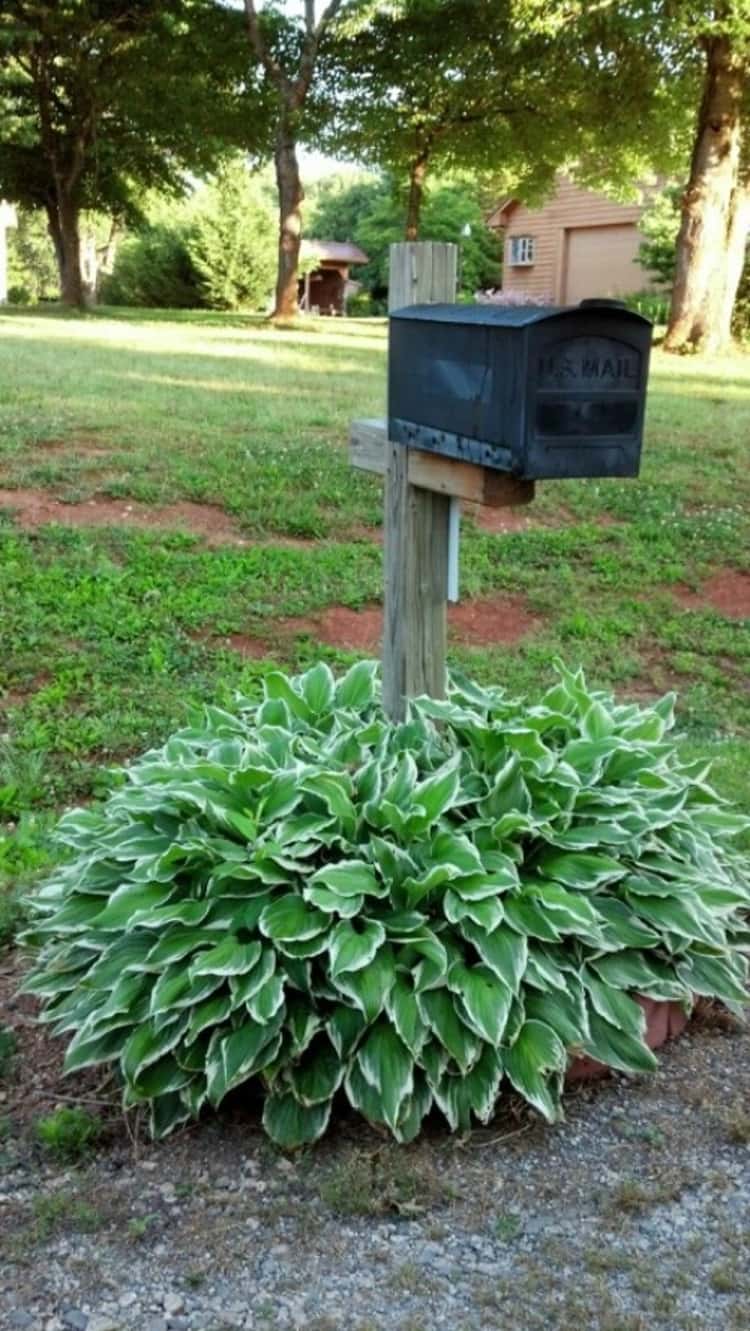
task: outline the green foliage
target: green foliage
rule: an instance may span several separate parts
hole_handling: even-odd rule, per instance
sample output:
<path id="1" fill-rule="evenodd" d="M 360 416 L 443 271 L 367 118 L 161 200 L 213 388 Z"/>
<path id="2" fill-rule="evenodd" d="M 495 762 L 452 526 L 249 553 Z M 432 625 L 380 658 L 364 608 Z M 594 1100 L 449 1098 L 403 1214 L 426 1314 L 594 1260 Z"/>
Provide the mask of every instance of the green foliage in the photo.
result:
<path id="1" fill-rule="evenodd" d="M 12 1066 L 13 1059 L 17 1050 L 17 1039 L 13 1030 L 0 1024 L 0 1081 L 7 1076 Z"/>
<path id="2" fill-rule="evenodd" d="M 112 274 L 102 282 L 102 299 L 110 304 L 162 308 L 195 308 L 203 305 L 200 278 L 190 254 L 187 226 L 179 221 L 169 224 L 161 222 L 149 225 L 130 237 L 120 246 Z"/>
<path id="3" fill-rule="evenodd" d="M 54 252 L 43 213 L 39 209 L 19 208 L 17 212 L 18 226 L 8 232 L 8 295 L 11 303 L 30 304 L 57 297 L 58 289 L 58 275 Z"/>
<path id="4" fill-rule="evenodd" d="M 159 198 L 151 208 L 148 222 L 127 238 L 118 250 L 113 272 L 102 284 L 102 299 L 109 304 L 159 308 L 262 309 L 272 287 L 276 261 L 275 221 L 258 177 L 251 177 L 241 159 L 230 160 L 209 183 L 200 187 L 187 202 L 177 203 Z"/>
<path id="5" fill-rule="evenodd" d="M 354 241 L 368 254 L 370 263 L 355 270 L 355 277 L 376 302 L 387 294 L 389 244 L 403 240 L 405 204 L 392 179 L 384 175 L 366 177 L 352 181 L 345 176 L 329 178 L 315 195 L 307 230 L 321 240 Z M 420 236 L 422 240 L 452 241 L 460 245 L 461 261 L 459 280 L 461 293 L 471 297 L 477 289 L 497 286 L 501 280 L 502 242 L 487 226 L 484 219 L 482 192 L 476 182 L 465 179 L 453 179 L 435 183 L 427 193 L 423 209 Z M 371 313 L 383 312 L 376 304 Z M 356 307 L 350 306 L 350 313 L 357 313 Z"/>
<path id="6" fill-rule="evenodd" d="M 86 1155 L 101 1134 L 101 1121 L 78 1106 L 59 1106 L 49 1115 L 39 1119 L 36 1124 L 36 1133 L 43 1146 L 52 1154 L 63 1161 L 74 1162 Z"/>
<path id="7" fill-rule="evenodd" d="M 60 821 L 57 838 L 70 857 L 36 896 L 27 942 L 43 950 L 24 988 L 40 997 L 53 1032 L 69 1037 L 66 1069 L 117 1062 L 124 1081 L 124 1105 L 149 1104 L 153 1134 L 161 1136 L 254 1077 L 265 1086 L 264 1128 L 278 1145 L 295 1148 L 325 1132 L 336 1095 L 401 1141 L 413 1140 L 432 1105 L 455 1131 L 491 1117 L 504 1080 L 549 1121 L 559 1117 L 561 1089 L 569 1056 L 583 1052 L 620 1071 L 646 1072 L 657 1062 L 644 1043 L 644 1015 L 633 994 L 691 1004 L 694 994 L 713 996 L 736 1008 L 747 998 L 747 864 L 728 843 L 748 822 L 728 810 L 707 783 L 707 765 L 682 761 L 669 740 L 673 697 L 645 709 L 588 689 L 581 673 L 559 669 L 559 681 L 533 706 L 455 678 L 447 701 L 417 700 L 405 725 L 389 724 L 380 707 L 374 662 L 360 662 L 338 681 L 323 663 L 294 679 L 271 671 L 260 704 L 240 699 L 234 713 L 211 706 L 163 746 L 133 763 L 102 808 L 71 812 Z"/>
<path id="8" fill-rule="evenodd" d="M 243 162 L 235 161 L 227 165 L 198 199 L 194 222 L 187 234 L 187 251 L 198 278 L 203 304 L 210 309 L 263 309 L 273 286 L 277 257 L 276 223 L 273 212 L 256 182 L 251 179 Z"/>
<path id="9" fill-rule="evenodd" d="M 670 186 L 655 196 L 642 215 L 640 228 L 644 238 L 640 246 L 638 260 L 647 272 L 666 286 L 671 286 L 674 278 L 677 239 L 680 226 L 680 205 L 682 190 L 677 186 Z"/>

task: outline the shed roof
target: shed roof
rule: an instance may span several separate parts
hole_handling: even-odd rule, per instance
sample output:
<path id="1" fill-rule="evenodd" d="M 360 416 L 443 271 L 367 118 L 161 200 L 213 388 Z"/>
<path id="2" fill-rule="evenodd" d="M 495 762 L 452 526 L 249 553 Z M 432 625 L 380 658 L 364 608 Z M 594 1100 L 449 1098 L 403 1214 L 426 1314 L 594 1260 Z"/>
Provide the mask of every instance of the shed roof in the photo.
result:
<path id="1" fill-rule="evenodd" d="M 324 241 L 315 239 L 305 239 L 302 243 L 302 255 L 306 258 L 314 257 L 322 261 L 333 261 L 351 264 L 364 264 L 369 262 L 369 256 L 357 246 L 349 242 Z"/>

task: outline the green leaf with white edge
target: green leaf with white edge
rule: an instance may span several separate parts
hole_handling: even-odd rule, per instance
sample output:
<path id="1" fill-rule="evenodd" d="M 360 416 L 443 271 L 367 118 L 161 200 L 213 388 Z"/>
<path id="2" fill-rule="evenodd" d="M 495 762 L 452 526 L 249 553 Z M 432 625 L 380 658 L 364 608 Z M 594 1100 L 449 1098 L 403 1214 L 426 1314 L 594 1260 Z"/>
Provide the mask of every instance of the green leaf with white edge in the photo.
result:
<path id="1" fill-rule="evenodd" d="M 358 971 L 370 964 L 385 940 L 385 930 L 378 920 L 365 919 L 360 922 L 361 927 L 356 930 L 348 920 L 343 920 L 331 930 L 328 945 L 332 978 L 336 978 L 344 972 Z"/>
<path id="2" fill-rule="evenodd" d="M 189 1120 L 191 1116 L 191 1110 L 182 1097 L 185 1088 L 182 1092 L 174 1092 L 158 1096 L 151 1105 L 150 1122 L 151 1135 L 157 1140 L 166 1137 L 177 1127 Z"/>
<path id="3" fill-rule="evenodd" d="M 354 664 L 338 682 L 335 691 L 335 700 L 337 707 L 348 708 L 361 713 L 376 700 L 376 680 L 378 667 L 376 661 L 361 661 Z"/>
<path id="4" fill-rule="evenodd" d="M 478 901 L 519 888 L 519 877 L 517 867 L 508 858 L 507 866 L 490 873 L 479 873 L 455 877 L 451 882 L 451 891 L 465 901 Z"/>
<path id="5" fill-rule="evenodd" d="M 360 914 L 364 904 L 364 897 L 360 895 L 344 896 L 324 886 L 307 884 L 303 888 L 302 893 L 304 900 L 318 910 L 330 915 L 336 915 L 342 918 L 350 919 Z"/>
<path id="6" fill-rule="evenodd" d="M 588 939 L 595 945 L 600 937 L 600 919 L 593 903 L 586 897 L 581 894 L 567 890 L 556 882 L 540 880 L 538 884 L 527 883 L 524 891 L 532 893 L 545 912 L 549 912 L 550 918 L 561 934 L 572 933 Z"/>
<path id="7" fill-rule="evenodd" d="M 584 966 L 581 972 L 581 979 L 595 1011 L 610 1024 L 640 1040 L 644 1036 L 646 1029 L 646 1019 L 644 1009 L 620 988 L 604 983 L 594 971 Z"/>
<path id="8" fill-rule="evenodd" d="M 527 1018 L 547 1024 L 554 1031 L 568 1050 L 579 1054 L 590 1034 L 585 1004 L 579 1004 L 570 993 L 557 990 L 553 992 L 541 992 L 529 989 L 524 992 L 524 1002 Z"/>
<path id="9" fill-rule="evenodd" d="M 520 892 L 509 894 L 503 899 L 504 916 L 507 923 L 521 934 L 550 942 L 560 942 L 561 934 L 557 927 L 548 917 L 532 893 L 522 889 Z"/>
<path id="10" fill-rule="evenodd" d="M 265 696 L 270 699 L 281 699 L 286 705 L 291 714 L 299 719 L 306 721 L 311 718 L 311 708 L 308 702 L 283 673 L 274 671 L 266 675 L 263 682 Z"/>
<path id="11" fill-rule="evenodd" d="M 634 949 L 626 949 L 609 955 L 591 958 L 589 965 L 606 985 L 636 992 L 642 992 L 657 979 L 653 966 L 642 953 Z"/>
<path id="12" fill-rule="evenodd" d="M 503 1062 L 500 1052 L 485 1045 L 479 1058 L 469 1073 L 462 1075 L 446 1072 L 436 1081 L 432 1089 L 435 1103 L 442 1113 L 453 1131 L 470 1131 L 473 1116 L 485 1125 L 494 1113 L 503 1073 Z"/>
<path id="13" fill-rule="evenodd" d="M 748 988 L 748 962 L 739 954 L 726 953 L 712 955 L 692 949 L 679 960 L 676 968 L 677 974 L 693 992 L 703 996 L 719 998 L 727 1002 L 750 1004 L 750 992 Z"/>
<path id="14" fill-rule="evenodd" d="M 460 788 L 460 775 L 461 755 L 457 754 L 423 781 L 416 785 L 413 795 L 413 800 L 424 812 L 424 820 L 422 826 L 425 830 L 440 818 L 449 809 L 455 805 Z"/>
<path id="15" fill-rule="evenodd" d="M 496 896 L 477 901 L 464 899 L 449 888 L 443 899 L 443 907 L 446 918 L 451 924 L 461 924 L 468 919 L 488 932 L 498 927 L 504 919 L 504 907 Z"/>
<path id="16" fill-rule="evenodd" d="M 321 1137 L 327 1128 L 331 1111 L 331 1102 L 307 1107 L 300 1104 L 291 1091 L 273 1091 L 266 1096 L 263 1112 L 263 1126 L 271 1140 L 283 1150 L 294 1150 L 313 1143 Z"/>
<path id="17" fill-rule="evenodd" d="M 400 1109 L 404 1100 L 413 1090 L 414 1059 L 408 1049 L 397 1033 L 387 1021 L 380 1020 L 369 1032 L 360 1046 L 357 1055 L 359 1067 L 365 1079 L 379 1093 L 383 1119 L 394 1130 L 397 1123 Z"/>
<path id="18" fill-rule="evenodd" d="M 326 1028 L 330 1039 L 340 1059 L 347 1063 L 366 1025 L 366 1020 L 361 1011 L 357 1008 L 340 1004 L 335 1006 L 326 1024 Z"/>
<path id="19" fill-rule="evenodd" d="M 639 896 L 626 894 L 626 899 L 635 913 L 644 918 L 647 923 L 658 929 L 676 934 L 692 941 L 697 941 L 720 948 L 725 948 L 726 938 L 722 925 L 701 904 L 696 895 L 667 898 Z"/>
<path id="20" fill-rule="evenodd" d="M 566 977 L 564 972 L 538 943 L 533 942 L 529 945 L 526 968 L 524 975 L 524 983 L 545 992 L 566 990 Z"/>
<path id="21" fill-rule="evenodd" d="M 186 1034 L 186 1043 L 191 1044 L 205 1030 L 210 1030 L 222 1024 L 229 1016 L 235 1004 L 230 994 L 224 992 L 210 998 L 199 1004 L 191 1011 L 189 1024 Z"/>
<path id="22" fill-rule="evenodd" d="M 161 884 L 153 883 L 146 886 L 127 883 L 113 893 L 105 907 L 87 917 L 87 922 L 94 928 L 108 931 L 134 928 L 139 922 L 139 917 L 166 904 L 176 891 L 174 883 Z M 95 903 L 101 908 L 101 900 L 95 897 Z"/>
<path id="23" fill-rule="evenodd" d="M 626 904 L 613 897 L 606 897 L 602 894 L 596 894 L 595 901 L 597 913 L 604 920 L 601 927 L 602 935 L 608 945 L 618 948 L 650 948 L 659 942 L 659 935 L 655 930 L 637 918 Z"/>
<path id="24" fill-rule="evenodd" d="M 607 855 L 590 852 L 561 852 L 551 849 L 542 853 L 537 862 L 538 871 L 544 876 L 563 885 L 581 890 L 592 890 L 606 883 L 610 883 L 624 876 L 626 870 L 618 861 Z"/>
<path id="25" fill-rule="evenodd" d="M 277 958 L 273 947 L 255 943 L 248 946 L 257 948 L 257 956 L 254 964 L 241 974 L 237 974 L 229 976 L 229 986 L 234 1006 L 249 1002 L 254 996 L 267 982 L 275 972 L 277 963 Z"/>
<path id="26" fill-rule="evenodd" d="M 385 999 L 386 1012 L 401 1039 L 414 1058 L 418 1057 L 428 1034 L 428 1028 L 422 1016 L 411 979 L 401 972 L 396 972 L 393 985 Z"/>
<path id="27" fill-rule="evenodd" d="M 620 1071 L 634 1073 L 653 1071 L 658 1065 L 657 1059 L 642 1041 L 615 1026 L 600 1016 L 594 1010 L 589 1010 L 589 1037 L 584 1046 L 585 1052 L 590 1056 L 609 1067 Z"/>
<path id="28" fill-rule="evenodd" d="M 525 1022 L 512 1046 L 503 1053 L 504 1070 L 515 1090 L 549 1122 L 553 1123 L 561 1118 L 560 1093 L 562 1081 L 567 1063 L 567 1055 L 564 1045 L 553 1029 L 542 1021 L 531 1019 Z"/>
<path id="29" fill-rule="evenodd" d="M 69 1045 L 65 1055 L 63 1069 L 66 1074 L 88 1067 L 110 1062 L 120 1057 L 130 1033 L 128 1028 L 111 1030 L 103 1034 L 88 1031 L 84 1026 L 77 1033 Z"/>
<path id="30" fill-rule="evenodd" d="M 458 962 L 451 968 L 448 978 L 448 985 L 452 992 L 460 996 L 462 1005 L 461 1014 L 464 1021 L 484 1040 L 494 1048 L 498 1047 L 502 1041 L 513 998 L 512 990 L 487 967 L 481 966 L 470 967 Z"/>
<path id="31" fill-rule="evenodd" d="M 274 1018 L 283 1006 L 285 993 L 284 978 L 277 970 L 246 1002 L 246 1006 L 249 1013 L 254 1020 L 262 1024 L 266 1024 Z"/>
<path id="32" fill-rule="evenodd" d="M 289 1071 L 289 1085 L 295 1097 L 301 1105 L 308 1107 L 329 1102 L 343 1081 L 345 1066 L 328 1039 L 320 1036 L 314 1041 L 301 1058 Z"/>
<path id="33" fill-rule="evenodd" d="M 392 1132 L 399 1143 L 406 1144 L 414 1140 L 418 1135 L 424 1119 L 431 1109 L 433 1097 L 425 1078 L 419 1070 L 415 1068 L 414 1081 L 414 1087 L 411 1095 L 406 1097 L 401 1106 L 397 1123 Z"/>
<path id="34" fill-rule="evenodd" d="M 321 662 L 299 677 L 299 685 L 303 697 L 313 717 L 318 718 L 328 714 L 333 708 L 336 691 L 334 676 L 325 662 Z"/>
<path id="35" fill-rule="evenodd" d="M 336 987 L 360 1009 L 369 1024 L 383 1011 L 386 997 L 394 981 L 395 969 L 392 953 L 387 945 L 382 948 L 368 965 L 356 971 L 340 972 L 335 979 Z"/>
<path id="36" fill-rule="evenodd" d="M 380 880 L 372 866 L 364 861 L 347 859 L 325 866 L 314 873 L 308 882 L 310 886 L 322 886 L 341 896 L 369 896 L 386 897 L 388 890 L 387 885 Z"/>
<path id="37" fill-rule="evenodd" d="M 463 1072 L 468 1072 L 475 1062 L 480 1052 L 481 1042 L 477 1036 L 459 1017 L 455 1000 L 447 988 L 428 990 L 419 994 L 418 1000 L 422 1017 Z"/>
<path id="38" fill-rule="evenodd" d="M 274 1057 L 277 1043 L 277 1030 L 273 1025 L 247 1020 L 235 1030 L 212 1042 L 206 1064 L 207 1086 L 207 1097 L 212 1106 L 216 1107 L 230 1090 L 248 1080 Z"/>
<path id="39" fill-rule="evenodd" d="M 601 702 L 594 700 L 581 719 L 581 733 L 585 739 L 592 740 L 605 739 L 615 731 L 615 722 L 611 713 Z"/>
<path id="40" fill-rule="evenodd" d="M 191 978 L 187 967 L 176 964 L 163 971 L 151 990 L 149 1010 L 151 1017 L 172 1010 L 176 1002 L 190 986 Z"/>
<path id="41" fill-rule="evenodd" d="M 474 947 L 479 957 L 512 992 L 517 995 L 526 967 L 528 952 L 528 939 L 502 923 L 493 930 L 487 931 L 481 928 L 471 921 L 464 919 L 461 924 L 461 933 Z"/>
<path id="42" fill-rule="evenodd" d="M 120 1061 L 124 1078 L 133 1084 L 144 1069 L 172 1050 L 185 1034 L 190 1018 L 189 1012 L 183 1012 L 171 1024 L 157 1032 L 152 1021 L 145 1022 L 135 1029 L 123 1047 Z"/>
<path id="43" fill-rule="evenodd" d="M 344 1089 L 348 1100 L 352 1108 L 363 1115 L 366 1120 L 374 1124 L 384 1124 L 384 1117 L 380 1093 L 365 1078 L 356 1059 L 350 1065 L 345 1076 Z"/>
<path id="44" fill-rule="evenodd" d="M 214 947 L 200 953 L 190 965 L 190 979 L 194 980 L 203 975 L 214 975 L 225 976 L 245 974 L 253 968 L 260 955 L 260 944 L 256 942 L 241 943 L 237 937 L 230 934 Z"/>
<path id="45" fill-rule="evenodd" d="M 458 875 L 463 874 L 484 873 L 484 867 L 478 851 L 469 838 L 460 833 L 442 831 L 434 837 L 427 852 L 429 865 L 447 865 Z"/>
<path id="46" fill-rule="evenodd" d="M 150 947 L 143 959 L 143 969 L 156 968 L 180 961 L 193 953 L 216 943 L 217 935 L 209 929 L 192 929 L 176 926 Z M 135 956 L 130 964 L 137 968 L 138 962 Z"/>
<path id="47" fill-rule="evenodd" d="M 273 900 L 262 912 L 258 924 L 261 933 L 274 941 L 287 940 L 300 942 L 311 939 L 327 930 L 330 926 L 330 918 L 327 914 L 309 907 L 300 895 L 290 893 Z"/>

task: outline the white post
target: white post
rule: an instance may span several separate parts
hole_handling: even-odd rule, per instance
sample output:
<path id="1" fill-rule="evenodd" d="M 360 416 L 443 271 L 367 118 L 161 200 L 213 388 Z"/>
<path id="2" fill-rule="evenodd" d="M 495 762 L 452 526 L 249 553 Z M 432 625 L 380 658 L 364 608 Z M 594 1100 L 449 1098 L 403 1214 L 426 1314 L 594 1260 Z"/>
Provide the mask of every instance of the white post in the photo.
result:
<path id="1" fill-rule="evenodd" d="M 3 200 L 0 200 L 0 305 L 7 304 L 8 293 L 7 229 L 17 226 L 17 219 L 14 207 Z"/>

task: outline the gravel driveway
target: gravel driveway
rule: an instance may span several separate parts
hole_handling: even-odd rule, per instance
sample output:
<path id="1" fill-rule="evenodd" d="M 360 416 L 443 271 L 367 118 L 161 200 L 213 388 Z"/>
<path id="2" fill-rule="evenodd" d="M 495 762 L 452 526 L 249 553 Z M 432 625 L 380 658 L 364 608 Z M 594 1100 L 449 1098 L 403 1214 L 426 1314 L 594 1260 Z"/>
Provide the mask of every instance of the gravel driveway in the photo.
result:
<path id="1" fill-rule="evenodd" d="M 353 1121 L 342 1124 L 318 1149 L 290 1160 L 275 1153 L 258 1131 L 257 1114 L 243 1106 L 161 1145 L 133 1146 L 117 1123 L 94 1155 L 76 1169 L 55 1168 L 12 1124 L 0 1149 L 0 1328 L 24 1331 L 292 1331 L 633 1331 L 746 1331 L 750 1324 L 750 1035 L 715 1013 L 690 1026 L 688 1034 L 663 1054 L 661 1070 L 649 1080 L 611 1079 L 568 1098 L 566 1123 L 552 1129 L 508 1112 L 492 1126 L 459 1142 L 438 1131 L 414 1148 L 397 1149 Z"/>

